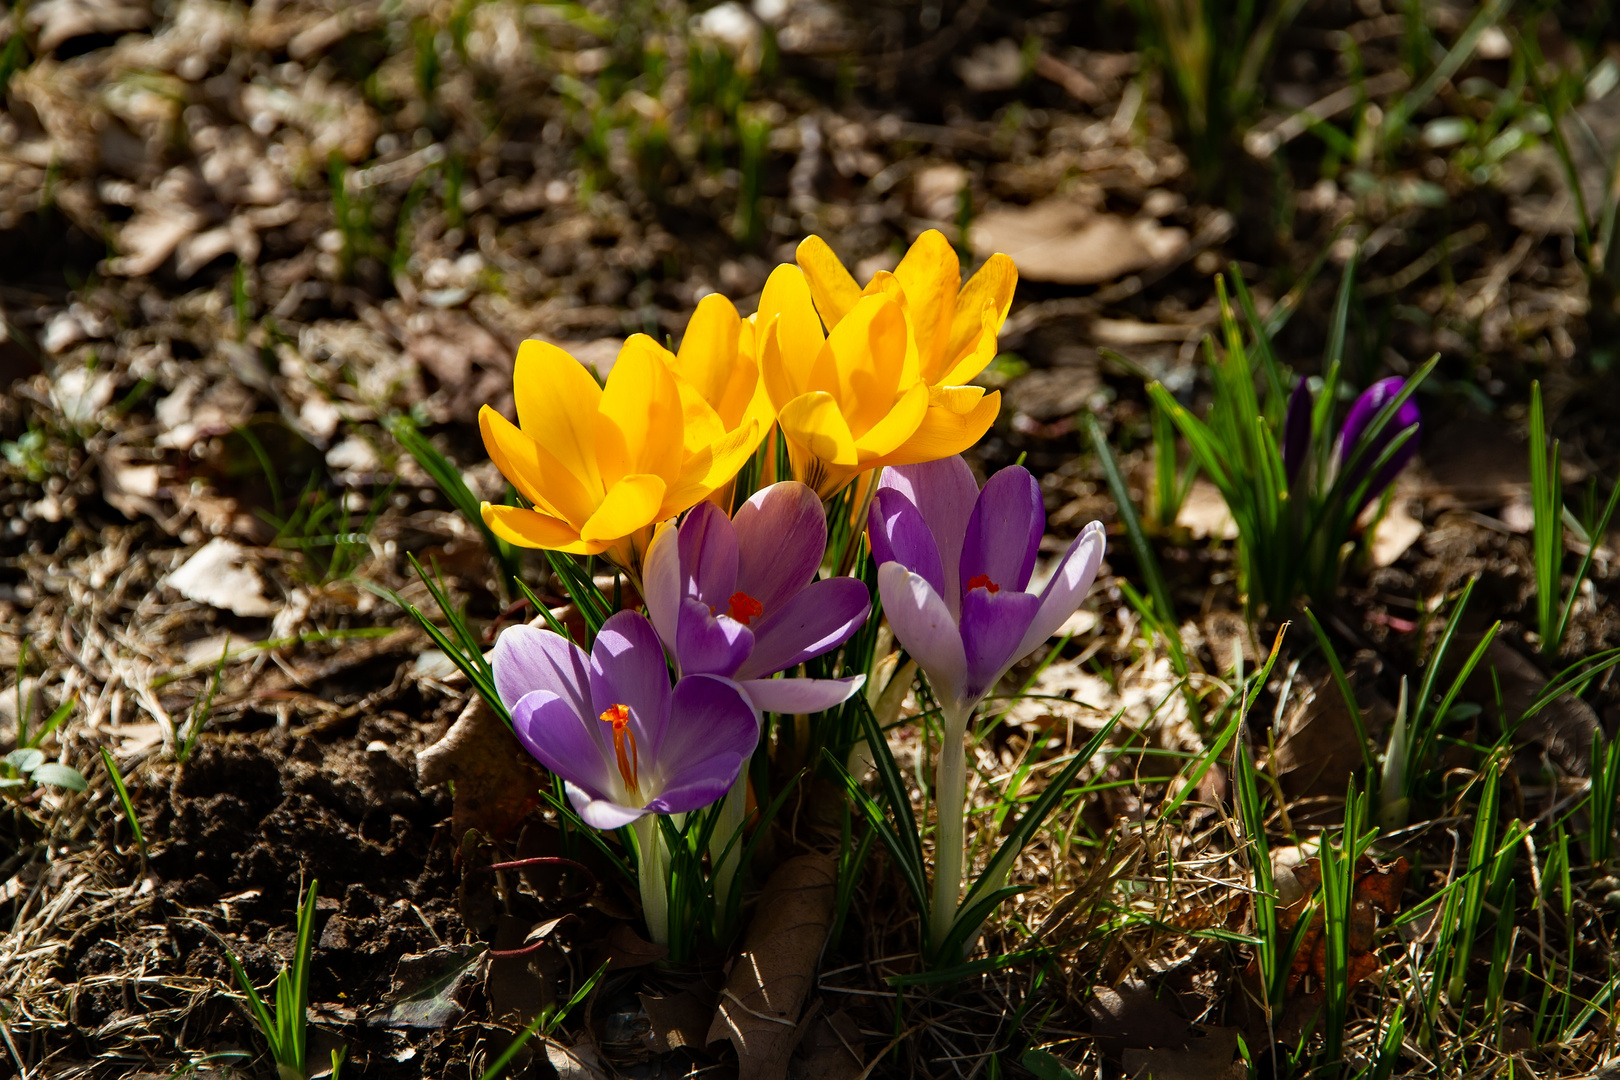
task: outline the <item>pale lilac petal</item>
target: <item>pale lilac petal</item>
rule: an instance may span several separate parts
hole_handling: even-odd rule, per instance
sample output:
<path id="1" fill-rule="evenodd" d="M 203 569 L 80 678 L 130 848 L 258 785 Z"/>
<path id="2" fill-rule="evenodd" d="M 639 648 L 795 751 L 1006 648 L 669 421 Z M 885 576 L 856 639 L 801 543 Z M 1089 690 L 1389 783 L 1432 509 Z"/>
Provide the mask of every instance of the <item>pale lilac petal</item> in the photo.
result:
<path id="1" fill-rule="evenodd" d="M 677 787 L 668 788 L 648 803 L 647 810 L 659 813 L 686 813 L 711 805 L 727 794 L 740 774 L 745 758 L 735 754 L 720 754 L 705 761 L 702 767 L 685 774 L 683 783 Z"/>
<path id="2" fill-rule="evenodd" d="M 906 495 L 896 490 L 880 488 L 874 497 L 868 515 L 868 536 L 874 562 L 880 566 L 890 561 L 897 562 L 913 573 L 920 575 L 943 596 L 946 576 L 937 543 L 921 512 Z"/>
<path id="3" fill-rule="evenodd" d="M 525 695 L 536 690 L 546 690 L 563 699 L 580 714 L 589 716 L 591 703 L 588 675 L 588 657 L 579 647 L 553 632 L 528 625 L 517 625 L 506 628 L 498 637 L 491 660 L 495 685 L 501 699 L 510 713 Z"/>
<path id="4" fill-rule="evenodd" d="M 630 710 L 631 724 L 644 772 L 646 762 L 657 758 L 667 722 L 670 697 L 669 675 L 662 646 L 650 622 L 636 611 L 621 611 L 608 619 L 600 629 L 591 652 L 590 681 L 592 703 L 597 715 L 615 705 L 624 705 Z"/>
<path id="5" fill-rule="evenodd" d="M 982 587 L 964 592 L 960 628 L 967 668 L 965 684 L 966 696 L 975 700 L 990 692 L 1008 668 L 1026 654 L 1017 651 L 1039 608 L 1040 600 L 1035 594 L 1005 590 L 993 594 Z"/>
<path id="6" fill-rule="evenodd" d="M 668 651 L 675 652 L 679 607 L 684 592 L 680 574 L 678 533 L 674 527 L 664 527 L 657 531 L 643 561 L 642 592 L 650 619 Z"/>
<path id="7" fill-rule="evenodd" d="M 665 794 L 703 780 L 724 779 L 722 791 L 735 781 L 740 762 L 752 754 L 758 742 L 760 726 L 758 713 L 736 684 L 726 679 L 708 675 L 691 675 L 680 680 L 672 694 L 670 719 L 665 740 L 656 762 L 656 778 L 652 790 Z M 735 762 L 728 776 L 715 762 Z"/>
<path id="8" fill-rule="evenodd" d="M 866 678 L 863 674 L 840 679 L 779 678 L 749 680 L 738 684 L 760 713 L 807 714 L 825 711 L 845 701 L 860 689 Z"/>
<path id="9" fill-rule="evenodd" d="M 513 708 L 513 730 L 526 750 L 551 772 L 598 795 L 618 790 L 619 779 L 612 748 L 598 729 L 607 726 L 574 710 L 566 700 L 547 690 L 535 690 L 523 696 Z"/>
<path id="10" fill-rule="evenodd" d="M 898 641 L 925 672 L 936 696 L 943 702 L 960 700 L 965 682 L 966 660 L 961 635 L 943 600 L 925 579 L 908 571 L 899 563 L 889 562 L 879 568 L 878 579 L 883 608 Z"/>
<path id="11" fill-rule="evenodd" d="M 1094 582 L 1102 561 L 1105 548 L 1105 533 L 1100 523 L 1093 522 L 1087 525 L 1064 553 L 1052 577 L 1041 594 L 1040 607 L 1018 648 L 1018 656 L 1027 655 L 1056 632 L 1081 605 Z"/>
<path id="12" fill-rule="evenodd" d="M 885 468 L 880 481 L 880 489 L 887 487 L 901 492 L 917 507 L 931 528 L 945 573 L 942 597 L 952 613 L 959 611 L 960 597 L 957 572 L 968 522 L 978 497 L 978 486 L 971 471 L 960 455 L 923 464 Z"/>
<path id="13" fill-rule="evenodd" d="M 735 672 L 738 679 L 754 679 L 782 671 L 839 647 L 859 629 L 870 613 L 870 597 L 864 584 L 852 578 L 838 577 L 811 583 L 777 611 L 751 624 L 753 635 L 753 651 Z"/>
<path id="14" fill-rule="evenodd" d="M 584 822 L 594 828 L 604 831 L 611 831 L 632 823 L 649 812 L 644 808 L 633 808 L 593 794 L 569 782 L 565 787 L 567 795 Z"/>
<path id="15" fill-rule="evenodd" d="M 768 486 L 747 500 L 738 510 L 733 520 L 739 553 L 736 588 L 760 602 L 767 614 L 775 611 L 814 578 L 825 553 L 827 530 L 823 505 L 809 486 L 788 480 Z"/>
<path id="16" fill-rule="evenodd" d="M 700 600 L 689 597 L 681 601 L 677 640 L 677 658 L 682 674 L 704 673 L 730 676 L 754 649 L 754 635 L 749 629 L 730 617 L 711 613 L 709 607 Z"/>
<path id="17" fill-rule="evenodd" d="M 711 606 L 723 609 L 736 588 L 738 553 L 737 539 L 730 520 L 720 508 L 709 502 L 702 502 L 693 508 L 679 527 L 678 541 L 684 596 L 694 596 Z"/>
<path id="18" fill-rule="evenodd" d="M 1027 588 L 1045 525 L 1044 508 L 1038 483 L 1022 466 L 1012 466 L 996 473 L 987 482 L 979 496 L 969 520 L 961 555 L 959 581 L 964 592 L 961 610 L 965 611 L 968 582 L 983 574 L 1003 590 L 1022 591 Z"/>

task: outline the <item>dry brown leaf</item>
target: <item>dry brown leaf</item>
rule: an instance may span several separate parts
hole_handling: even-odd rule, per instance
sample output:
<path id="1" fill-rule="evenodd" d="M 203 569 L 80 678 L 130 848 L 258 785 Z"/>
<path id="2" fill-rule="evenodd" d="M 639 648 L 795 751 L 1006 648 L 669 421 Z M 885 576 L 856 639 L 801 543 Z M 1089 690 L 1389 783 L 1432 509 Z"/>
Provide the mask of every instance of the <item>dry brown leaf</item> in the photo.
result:
<path id="1" fill-rule="evenodd" d="M 587 1031 L 571 1048 L 547 1039 L 545 1049 L 547 1061 L 556 1072 L 559 1080 L 606 1080 L 606 1075 L 601 1066 L 595 1043 Z"/>
<path id="2" fill-rule="evenodd" d="M 1237 1080 L 1248 1077 L 1247 1065 L 1237 1058 L 1239 1031 L 1235 1028 L 1205 1028 L 1203 1037 L 1190 1039 L 1181 1048 L 1129 1049 L 1123 1054 L 1123 1064 L 1128 1074 L 1138 1080 Z"/>
<path id="3" fill-rule="evenodd" d="M 790 1073 L 797 1080 L 856 1080 L 865 1075 L 864 1047 L 865 1042 L 858 1025 L 847 1013 L 841 1010 L 829 1016 L 818 1016 L 810 1026 L 790 1067 Z"/>
<path id="4" fill-rule="evenodd" d="M 658 962 L 668 955 L 667 947 L 654 944 L 642 938 L 624 921 L 615 924 L 602 941 L 600 949 L 591 962 L 593 967 L 600 967 L 605 963 L 609 971 L 644 966 Z"/>
<path id="5" fill-rule="evenodd" d="M 244 617 L 265 617 L 275 614 L 279 606 L 265 597 L 263 581 L 249 562 L 249 553 L 240 544 L 217 536 L 169 575 L 163 582 L 188 599 L 233 612 Z"/>
<path id="6" fill-rule="evenodd" d="M 1175 524 L 1188 530 L 1195 539 L 1217 538 L 1223 540 L 1234 540 L 1238 535 L 1238 527 L 1217 487 L 1202 476 L 1194 480 L 1177 513 Z"/>
<path id="7" fill-rule="evenodd" d="M 1355 727 L 1342 695 L 1330 679 L 1300 695 L 1286 715 L 1277 741 L 1274 764 L 1284 792 L 1290 799 L 1343 797 L 1349 777 L 1363 769 L 1365 764 Z"/>
<path id="8" fill-rule="evenodd" d="M 491 956 L 485 974 L 484 988 L 491 1005 L 491 1015 L 496 1022 L 516 1028 L 524 1027 L 541 1012 L 555 1004 L 557 976 L 565 966 L 565 960 L 554 945 L 545 945 L 524 956 Z M 491 953 L 525 949 L 545 940 L 562 920 L 554 918 L 532 926 L 528 920 L 501 913 L 498 919 Z"/>
<path id="9" fill-rule="evenodd" d="M 700 1051 L 704 1048 L 706 1034 L 714 1018 L 716 997 L 713 985 L 700 985 L 696 988 L 689 988 L 668 996 L 656 997 L 645 994 L 637 994 L 651 1024 L 649 1038 L 655 1052 L 666 1053 L 684 1047 Z"/>
<path id="10" fill-rule="evenodd" d="M 832 917 L 836 871 L 835 860 L 818 852 L 793 857 L 777 868 L 766 883 L 744 941 L 744 949 L 732 968 L 706 1042 L 730 1039 L 739 1055 L 739 1080 L 779 1080 L 786 1075 L 788 1059 L 799 1036 L 798 1018 L 815 976 L 815 971 Z"/>
<path id="11" fill-rule="evenodd" d="M 970 242 L 976 256 L 984 258 L 997 251 L 1011 255 L 1022 279 L 1076 285 L 1100 284 L 1149 267 L 1169 264 L 1184 256 L 1190 247 L 1185 229 L 1163 226 L 1148 216 L 1133 220 L 1094 211 L 1087 203 L 1067 198 L 1053 198 L 1029 206 L 993 210 L 979 217 L 970 231 Z"/>
<path id="12" fill-rule="evenodd" d="M 418 783 L 424 787 L 453 781 L 452 834 L 457 845 L 468 828 L 499 837 L 518 823 L 538 801 L 537 792 L 544 776 L 508 728 L 479 697 L 473 696 L 444 737 L 418 754 Z"/>
<path id="13" fill-rule="evenodd" d="M 60 45 L 76 37 L 95 34 L 108 34 L 145 29 L 151 22 L 150 5 L 142 0 L 45 0 L 27 7 L 26 23 L 39 30 L 37 48 L 40 53 L 51 53 Z"/>

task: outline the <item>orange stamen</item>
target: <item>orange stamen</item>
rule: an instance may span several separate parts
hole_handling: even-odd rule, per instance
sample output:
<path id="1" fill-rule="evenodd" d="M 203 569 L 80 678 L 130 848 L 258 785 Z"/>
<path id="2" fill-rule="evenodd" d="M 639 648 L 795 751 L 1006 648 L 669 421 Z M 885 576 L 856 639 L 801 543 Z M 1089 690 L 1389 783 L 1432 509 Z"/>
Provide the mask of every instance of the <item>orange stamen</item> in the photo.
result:
<path id="1" fill-rule="evenodd" d="M 980 574 L 969 579 L 968 584 L 969 591 L 976 588 L 984 588 L 989 594 L 994 594 L 1000 592 L 1000 586 L 991 580 L 989 576 L 985 574 Z"/>
<path id="2" fill-rule="evenodd" d="M 759 601 L 743 592 L 737 591 L 730 598 L 727 614 L 736 621 L 745 626 L 749 625 L 750 620 L 762 614 L 763 606 Z"/>
<path id="3" fill-rule="evenodd" d="M 616 704 L 600 714 L 599 720 L 612 726 L 612 736 L 619 771 L 630 793 L 639 793 L 639 779 L 636 742 L 634 732 L 629 728 L 630 714 L 626 705 Z"/>

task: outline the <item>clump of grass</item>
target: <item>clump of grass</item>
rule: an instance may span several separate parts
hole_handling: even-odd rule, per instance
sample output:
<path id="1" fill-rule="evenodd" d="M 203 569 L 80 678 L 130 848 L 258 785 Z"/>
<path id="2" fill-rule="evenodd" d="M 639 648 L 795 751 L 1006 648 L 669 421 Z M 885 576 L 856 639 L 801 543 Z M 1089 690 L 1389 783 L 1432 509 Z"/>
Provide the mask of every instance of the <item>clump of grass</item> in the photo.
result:
<path id="1" fill-rule="evenodd" d="M 253 985 L 235 954 L 227 948 L 226 955 L 236 980 L 249 1002 L 251 1016 L 267 1043 L 280 1080 L 306 1080 L 309 1074 L 307 1067 L 307 1019 L 310 966 L 316 908 L 317 882 L 311 881 L 298 912 L 296 927 L 296 944 L 291 962 L 278 973 L 275 984 L 275 1006 L 273 1011 Z M 333 1052 L 331 1066 L 333 1080 L 337 1078 L 345 1050 Z"/>

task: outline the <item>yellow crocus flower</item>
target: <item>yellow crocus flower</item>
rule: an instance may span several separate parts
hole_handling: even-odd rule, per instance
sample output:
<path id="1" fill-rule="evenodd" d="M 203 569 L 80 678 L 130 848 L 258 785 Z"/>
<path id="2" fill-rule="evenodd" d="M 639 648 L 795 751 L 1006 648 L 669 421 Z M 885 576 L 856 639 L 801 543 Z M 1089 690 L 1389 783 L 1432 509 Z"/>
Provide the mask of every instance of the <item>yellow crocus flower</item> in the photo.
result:
<path id="1" fill-rule="evenodd" d="M 922 360 L 903 300 L 887 289 L 856 298 L 824 336 L 805 272 L 786 263 L 773 271 L 762 294 L 757 321 L 760 359 L 764 380 L 788 447 L 795 477 L 813 488 L 824 499 L 837 493 L 859 474 L 886 465 L 916 464 L 960 453 L 982 437 L 999 411 L 999 393 L 986 394 L 980 387 L 932 385 L 923 379 Z"/>
<path id="2" fill-rule="evenodd" d="M 551 344 L 526 340 L 519 349 L 513 374 L 518 427 L 486 405 L 479 411 L 480 426 L 489 457 L 534 509 L 482 504 L 482 518 L 495 534 L 516 545 L 582 554 L 601 554 L 636 576 L 654 526 L 697 503 L 736 474 L 764 435 L 756 416 L 745 416 L 729 428 L 699 394 L 686 390 L 671 368 L 669 354 L 644 334 L 627 339 L 603 387 L 570 355 Z"/>
<path id="3" fill-rule="evenodd" d="M 676 377 L 686 424 L 686 445 L 693 449 L 715 440 L 714 425 L 727 435 L 753 422 L 758 424 L 756 447 L 775 421 L 775 410 L 761 376 L 757 353 L 755 323 L 741 318 L 730 300 L 719 294 L 709 294 L 699 302 L 687 326 L 678 353 L 672 354 L 642 335 Z"/>
<path id="4" fill-rule="evenodd" d="M 877 273 L 863 290 L 820 236 L 808 236 L 798 247 L 795 258 L 807 277 L 814 304 L 830 331 L 865 297 L 881 293 L 892 295 L 903 304 L 915 337 L 922 380 L 932 387 L 961 386 L 976 377 L 997 354 L 997 336 L 1009 309 L 1018 277 L 1011 257 L 997 252 L 962 287 L 960 261 L 954 249 L 939 230 L 927 230 L 914 243 L 892 273 Z"/>

